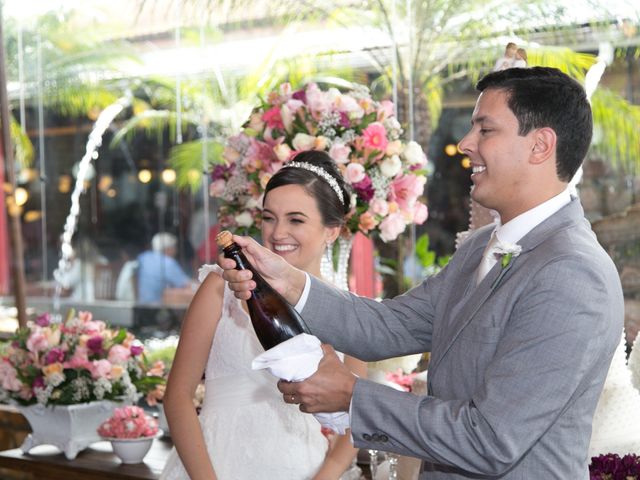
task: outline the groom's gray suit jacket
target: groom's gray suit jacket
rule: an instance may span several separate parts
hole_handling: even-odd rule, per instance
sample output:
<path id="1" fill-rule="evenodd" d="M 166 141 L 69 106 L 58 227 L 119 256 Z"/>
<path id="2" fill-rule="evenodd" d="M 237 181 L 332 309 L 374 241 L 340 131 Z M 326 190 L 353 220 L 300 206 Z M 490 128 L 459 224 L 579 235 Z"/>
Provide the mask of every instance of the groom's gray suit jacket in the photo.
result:
<path id="1" fill-rule="evenodd" d="M 593 414 L 615 349 L 621 338 L 623 319 L 623 298 L 617 270 L 592 233 L 579 201 L 575 199 L 520 240 L 522 251 L 505 269 L 499 261 L 476 288 L 474 275 L 492 229 L 481 229 L 467 239 L 444 270 L 402 296 L 379 303 L 334 289 L 313 278 L 310 294 L 302 313 L 314 334 L 337 349 L 367 361 L 427 351 L 431 351 L 427 396 L 416 396 L 362 379 L 356 381 L 351 407 L 352 436 L 357 447 L 391 451 L 424 459 L 424 470 L 420 479 L 588 479 L 588 448 Z"/>

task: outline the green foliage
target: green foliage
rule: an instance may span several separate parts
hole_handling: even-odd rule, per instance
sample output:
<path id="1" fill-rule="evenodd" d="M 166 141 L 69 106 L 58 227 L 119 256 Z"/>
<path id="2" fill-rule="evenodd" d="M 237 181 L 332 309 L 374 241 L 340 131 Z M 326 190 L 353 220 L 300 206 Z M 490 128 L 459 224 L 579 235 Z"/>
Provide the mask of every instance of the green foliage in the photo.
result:
<path id="1" fill-rule="evenodd" d="M 452 256 L 448 255 L 437 257 L 436 252 L 429 249 L 430 241 L 428 234 L 421 235 L 416 242 L 415 251 L 416 256 L 424 270 L 428 275 L 432 275 L 444 267 L 449 261 Z"/>
<path id="2" fill-rule="evenodd" d="M 194 192 L 198 191 L 202 186 L 202 178 L 203 172 L 207 173 L 211 165 L 225 163 L 222 154 L 224 150 L 224 145 L 220 141 L 211 139 L 198 139 L 198 140 L 177 145 L 171 148 L 169 156 L 169 162 L 176 172 L 176 184 L 179 189 L 188 189 Z"/>

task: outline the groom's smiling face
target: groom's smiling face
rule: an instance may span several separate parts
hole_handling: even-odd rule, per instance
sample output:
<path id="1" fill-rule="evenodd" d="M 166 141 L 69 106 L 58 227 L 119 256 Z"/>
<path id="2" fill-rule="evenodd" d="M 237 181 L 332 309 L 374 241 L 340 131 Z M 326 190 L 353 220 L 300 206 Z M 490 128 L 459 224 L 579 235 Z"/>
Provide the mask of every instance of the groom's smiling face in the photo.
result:
<path id="1" fill-rule="evenodd" d="M 518 134 L 519 122 L 507 104 L 508 94 L 502 89 L 487 89 L 480 94 L 471 119 L 472 127 L 458 146 L 471 159 L 472 171 L 471 178 L 474 184 L 472 198 L 485 207 L 496 210 L 501 216 L 502 223 L 505 223 L 524 211 L 524 194 L 530 181 L 529 170 L 530 166 L 528 161 L 534 144 L 533 132 L 523 136 Z"/>

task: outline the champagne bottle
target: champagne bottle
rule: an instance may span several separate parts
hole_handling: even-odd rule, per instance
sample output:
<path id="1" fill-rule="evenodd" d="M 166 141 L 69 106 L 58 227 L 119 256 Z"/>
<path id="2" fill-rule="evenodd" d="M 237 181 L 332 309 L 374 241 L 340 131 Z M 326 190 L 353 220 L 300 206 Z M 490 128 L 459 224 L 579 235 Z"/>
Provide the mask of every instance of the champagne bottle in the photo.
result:
<path id="1" fill-rule="evenodd" d="M 240 247 L 232 239 L 232 234 L 228 231 L 222 231 L 217 235 L 216 240 L 218 244 L 223 250 L 224 257 L 235 260 L 237 270 L 250 270 L 253 275 L 253 279 L 257 287 L 251 291 L 251 297 L 247 300 L 247 304 L 252 324 L 258 338 L 263 347 L 267 350 L 301 333 L 310 333 L 299 313 L 277 292 L 266 282 L 247 260 Z"/>

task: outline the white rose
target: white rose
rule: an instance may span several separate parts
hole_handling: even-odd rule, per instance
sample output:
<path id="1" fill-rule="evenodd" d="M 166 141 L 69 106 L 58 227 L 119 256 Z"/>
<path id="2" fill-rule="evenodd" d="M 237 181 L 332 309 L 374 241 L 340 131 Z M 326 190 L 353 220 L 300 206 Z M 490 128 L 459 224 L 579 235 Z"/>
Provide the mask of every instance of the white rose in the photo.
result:
<path id="1" fill-rule="evenodd" d="M 273 148 L 275 154 L 279 161 L 284 162 L 285 162 L 290 158 L 292 150 L 290 148 L 287 144 L 282 143 L 277 145 Z"/>
<path id="2" fill-rule="evenodd" d="M 250 227 L 253 223 L 253 218 L 249 212 L 245 211 L 240 214 L 236 215 L 234 218 L 237 224 L 241 227 Z"/>
<path id="3" fill-rule="evenodd" d="M 255 199 L 252 197 L 246 202 L 245 207 L 245 208 L 250 209 L 257 208 L 258 206 L 257 199 Z M 247 213 L 249 212 L 244 212 Z"/>
<path id="4" fill-rule="evenodd" d="M 404 156 L 411 165 L 423 165 L 426 161 L 426 156 L 423 151 L 421 146 L 415 141 L 409 141 L 404 150 Z"/>
<path id="5" fill-rule="evenodd" d="M 315 145 L 316 137 L 302 133 L 297 133 L 292 142 L 293 147 L 297 151 L 305 151 L 313 149 Z"/>
<path id="6" fill-rule="evenodd" d="M 391 178 L 395 177 L 401 169 L 402 165 L 400 158 L 396 155 L 392 155 L 391 157 L 387 157 L 380 165 L 380 169 L 382 174 L 386 177 Z"/>

